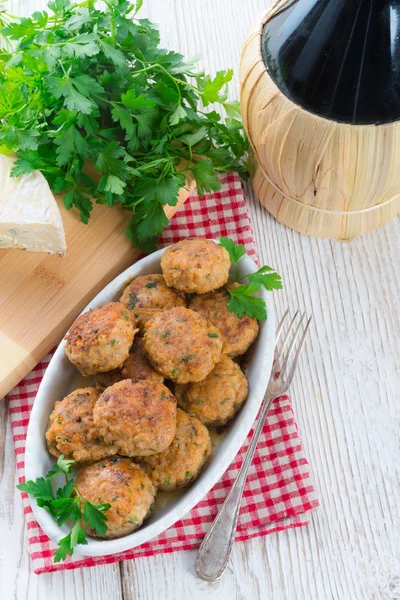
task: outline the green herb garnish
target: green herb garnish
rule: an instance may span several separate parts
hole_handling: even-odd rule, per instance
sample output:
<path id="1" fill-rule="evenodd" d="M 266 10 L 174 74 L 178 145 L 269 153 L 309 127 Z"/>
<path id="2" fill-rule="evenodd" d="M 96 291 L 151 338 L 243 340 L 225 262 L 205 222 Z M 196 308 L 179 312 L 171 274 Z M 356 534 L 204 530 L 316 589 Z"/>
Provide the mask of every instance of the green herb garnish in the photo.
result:
<path id="1" fill-rule="evenodd" d="M 209 338 L 219 338 L 219 334 L 215 333 L 209 333 L 207 334 Z"/>
<path id="2" fill-rule="evenodd" d="M 148 283 L 144 286 L 147 288 L 148 288 L 148 289 L 157 287 L 158 283 L 158 281 L 153 281 Z"/>
<path id="3" fill-rule="evenodd" d="M 54 563 L 65 559 L 67 554 L 72 555 L 76 544 L 87 544 L 86 534 L 81 525 L 81 518 L 102 537 L 107 530 L 107 518 L 104 512 L 110 508 L 110 504 L 106 503 L 100 504 L 94 504 L 82 498 L 74 484 L 74 480 L 70 476 L 72 469 L 72 465 L 75 461 L 66 459 L 61 454 L 55 466 L 43 477 L 38 478 L 34 481 L 31 480 L 17 485 L 18 489 L 31 495 L 35 498 L 38 505 L 49 511 L 60 526 L 69 521 L 75 522 L 67 536 L 59 540 L 59 546 L 54 555 Z M 52 486 L 52 478 L 61 473 L 65 475 L 66 484 L 61 488 L 57 489 L 55 495 Z"/>
<path id="4" fill-rule="evenodd" d="M 241 284 L 236 287 L 224 286 L 230 296 L 230 299 L 227 306 L 228 310 L 232 312 L 241 318 L 245 314 L 250 317 L 265 321 L 267 317 L 267 310 L 265 301 L 261 298 L 254 296 L 263 286 L 268 291 L 282 289 L 282 281 L 280 276 L 272 267 L 264 266 L 254 273 L 239 278 L 238 265 L 239 261 L 246 253 L 243 245 L 234 243 L 230 238 L 225 237 L 221 237 L 219 244 L 228 251 L 232 264 L 236 266 L 236 271 L 235 276 L 230 278 L 230 282 L 235 282 Z M 249 285 L 239 283 L 244 279 L 248 279 Z"/>
<path id="5" fill-rule="evenodd" d="M 47 4 L 51 12 L 35 12 L 29 19 L 3 13 L 0 48 L 0 152 L 15 153 L 17 157 L 12 173 L 16 177 L 36 169 L 41 171 L 55 193 L 63 194 L 66 209 L 78 208 L 83 222 L 88 222 L 94 202 L 112 207 L 118 203 L 133 214 L 127 233 L 132 243 L 146 251 L 154 250 L 157 237 L 169 222 L 163 210 L 165 205 L 176 205 L 180 188 L 185 184 L 186 174 L 193 173 L 199 195 L 221 188 L 216 173 L 235 170 L 247 177 L 247 167 L 243 159 L 249 147 L 243 131 L 237 102 L 228 102 L 227 86 L 234 73 L 230 70 L 217 72 L 214 78 L 197 70 L 194 61 L 185 61 L 181 54 L 161 48 L 158 28 L 146 19 L 136 18 L 143 1 L 107 0 L 100 9 L 93 0 L 73 4 L 68 0 L 53 0 Z M 218 111 L 206 112 L 202 109 L 214 103 L 225 108 L 228 117 L 224 124 Z"/>
<path id="6" fill-rule="evenodd" d="M 137 303 L 137 295 L 133 292 L 129 294 L 128 307 L 128 308 L 132 310 L 136 305 Z"/>

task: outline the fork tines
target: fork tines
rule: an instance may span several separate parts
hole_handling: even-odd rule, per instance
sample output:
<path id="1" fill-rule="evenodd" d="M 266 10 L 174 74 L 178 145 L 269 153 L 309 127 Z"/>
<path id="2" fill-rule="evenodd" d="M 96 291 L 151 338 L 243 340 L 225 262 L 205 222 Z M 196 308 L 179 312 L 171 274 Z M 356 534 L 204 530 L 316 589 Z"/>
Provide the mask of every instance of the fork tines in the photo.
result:
<path id="1" fill-rule="evenodd" d="M 312 318 L 312 313 L 306 322 L 305 327 L 302 327 L 303 323 L 306 318 L 306 311 L 300 314 L 300 310 L 298 308 L 291 320 L 283 340 L 278 349 L 278 343 L 284 328 L 285 322 L 290 312 L 288 307 L 281 320 L 276 333 L 275 351 L 276 351 L 272 377 L 276 379 L 278 376 L 287 388 L 291 382 L 301 353 L 303 349 L 306 337 Z M 289 362 L 294 350 L 295 352 L 293 360 L 289 369 Z M 296 343 L 301 335 L 299 343 L 296 350 Z"/>

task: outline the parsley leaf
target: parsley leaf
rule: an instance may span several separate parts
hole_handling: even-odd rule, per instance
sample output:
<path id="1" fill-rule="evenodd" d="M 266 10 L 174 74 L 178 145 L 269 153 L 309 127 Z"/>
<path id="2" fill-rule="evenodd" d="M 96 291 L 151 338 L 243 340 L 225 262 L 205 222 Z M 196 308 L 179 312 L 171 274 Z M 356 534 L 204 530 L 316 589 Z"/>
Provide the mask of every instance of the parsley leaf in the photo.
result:
<path id="1" fill-rule="evenodd" d="M 261 298 L 252 295 L 259 290 L 260 286 L 256 284 L 252 284 L 250 285 L 241 285 L 236 288 L 227 288 L 230 298 L 228 305 L 228 309 L 233 312 L 238 316 L 241 317 L 245 314 L 250 317 L 262 320 L 266 320 L 267 316 L 265 301 Z"/>
<path id="2" fill-rule="evenodd" d="M 169 124 L 173 126 L 174 125 L 176 125 L 187 116 L 187 112 L 184 107 L 180 104 L 179 103 L 177 107 L 171 115 L 169 120 Z"/>
<path id="3" fill-rule="evenodd" d="M 121 94 L 121 102 L 129 109 L 137 110 L 140 109 L 145 109 L 156 105 L 156 101 L 148 97 L 143 93 L 137 96 L 134 90 L 130 89 L 127 93 Z"/>
<path id="4" fill-rule="evenodd" d="M 178 200 L 178 194 L 181 188 L 185 183 L 185 178 L 179 174 L 164 179 L 160 181 L 156 189 L 156 195 L 157 199 L 161 204 L 176 205 Z"/>
<path id="5" fill-rule="evenodd" d="M 235 244 L 234 241 L 227 237 L 221 237 L 219 243 L 222 246 L 228 251 L 230 258 L 231 262 L 236 266 L 241 257 L 245 255 L 246 253 L 244 246 L 241 244 Z"/>
<path id="6" fill-rule="evenodd" d="M 258 271 L 247 276 L 248 280 L 252 283 L 259 284 L 265 287 L 266 290 L 270 291 L 275 290 L 282 289 L 282 282 L 281 277 L 275 270 L 268 266 L 264 266 L 258 270 Z"/>
<path id="7" fill-rule="evenodd" d="M 84 520 L 89 524 L 90 528 L 95 530 L 99 535 L 103 536 L 107 530 L 107 526 L 106 524 L 107 518 L 104 512 L 109 509 L 111 505 L 107 503 L 99 504 L 94 504 L 88 501 L 84 502 Z"/>
<path id="8" fill-rule="evenodd" d="M 99 52 L 99 48 L 96 42 L 98 37 L 92 33 L 82 33 L 66 43 L 63 49 L 64 53 L 69 57 L 73 57 L 74 56 L 78 58 L 91 57 L 95 55 Z"/>
<path id="9" fill-rule="evenodd" d="M 214 79 L 208 76 L 198 78 L 200 93 L 204 106 L 214 102 L 219 102 L 224 103 L 227 99 L 226 84 L 232 79 L 233 73 L 232 69 L 225 71 L 218 71 Z"/>
<path id="10" fill-rule="evenodd" d="M 77 90 L 72 79 L 59 77 L 53 77 L 48 80 L 48 85 L 49 91 L 53 93 L 56 99 L 64 98 L 64 105 L 70 110 L 76 110 L 81 112 L 84 114 L 90 114 L 93 108 L 93 102 Z"/>
<path id="11" fill-rule="evenodd" d="M 65 130 L 62 135 L 59 135 L 55 141 L 57 145 L 56 151 L 58 156 L 57 161 L 58 166 L 63 166 L 73 157 L 75 153 L 82 156 L 86 154 L 88 147 L 87 143 L 75 126 L 72 125 Z"/>
<path id="12" fill-rule="evenodd" d="M 267 265 L 262 267 L 257 271 L 239 279 L 238 264 L 241 258 L 246 254 L 243 244 L 237 244 L 228 237 L 221 237 L 219 244 L 228 251 L 231 263 L 236 266 L 236 272 L 235 276 L 230 276 L 231 281 L 240 285 L 224 285 L 230 297 L 227 306 L 228 310 L 234 313 L 241 319 L 245 313 L 248 317 L 264 320 L 267 318 L 267 308 L 264 299 L 253 295 L 264 286 L 268 291 L 282 289 L 282 283 L 280 275 L 273 269 Z M 249 285 L 241 283 L 244 279 L 248 279 Z"/>
<path id="13" fill-rule="evenodd" d="M 213 166 L 210 160 L 202 159 L 193 165 L 192 169 L 192 173 L 195 179 L 199 196 L 203 196 L 205 192 L 209 192 L 216 191 L 221 189 L 221 184 L 219 180 L 215 174 Z"/>
<path id="14" fill-rule="evenodd" d="M 61 497 L 53 501 L 52 506 L 55 510 L 55 514 L 58 525 L 62 525 L 69 520 L 78 521 L 81 517 L 81 511 L 78 498 Z"/>
<path id="15" fill-rule="evenodd" d="M 50 480 L 42 477 L 37 479 L 34 481 L 27 481 L 16 486 L 20 491 L 25 492 L 33 496 L 36 500 L 39 506 L 44 507 L 48 506 L 49 504 L 53 502 L 54 498 L 51 482 Z"/>
<path id="16" fill-rule="evenodd" d="M 65 459 L 62 453 L 58 458 L 56 465 L 54 465 L 52 469 L 47 473 L 46 478 L 50 479 L 61 473 L 67 474 L 65 475 L 71 474 L 72 470 L 72 465 L 76 462 L 73 460 Z"/>
<path id="17" fill-rule="evenodd" d="M 59 541 L 59 548 L 55 551 L 54 556 L 54 562 L 56 563 L 66 559 L 67 555 L 73 555 L 74 547 L 78 544 L 87 545 L 86 533 L 81 526 L 78 520 L 74 525 L 70 533 Z"/>

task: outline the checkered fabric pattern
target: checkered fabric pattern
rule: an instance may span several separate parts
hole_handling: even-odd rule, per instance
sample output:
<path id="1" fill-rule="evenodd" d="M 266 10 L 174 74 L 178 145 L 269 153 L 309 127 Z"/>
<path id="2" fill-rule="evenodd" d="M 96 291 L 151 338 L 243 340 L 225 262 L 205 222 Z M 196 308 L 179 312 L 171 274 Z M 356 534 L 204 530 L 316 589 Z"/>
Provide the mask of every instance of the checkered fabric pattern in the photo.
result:
<path id="1" fill-rule="evenodd" d="M 284 396 L 277 399 L 271 409 L 251 467 L 244 492 L 236 538 L 236 542 L 308 524 L 308 512 L 319 505 L 310 475 L 310 469 L 303 450 L 289 397 Z M 96 557 L 71 556 L 63 563 L 54 564 L 52 556 L 56 546 L 44 533 L 35 519 L 26 494 L 22 494 L 23 505 L 32 561 L 35 573 L 92 566 L 157 554 L 197 548 L 218 511 L 237 475 L 252 433 L 222 478 L 199 504 L 160 536 L 134 549 L 110 556 Z M 162 237 L 162 242 L 165 246 L 187 236 L 214 237 L 226 235 L 245 245 L 249 255 L 256 259 L 256 251 L 240 180 L 236 175 L 230 174 L 221 178 L 222 190 L 201 198 L 193 194 L 171 222 L 169 227 Z M 8 396 L 19 478 L 20 482 L 24 480 L 24 462 L 25 442 L 30 413 L 40 382 L 52 355 L 48 355 Z"/>

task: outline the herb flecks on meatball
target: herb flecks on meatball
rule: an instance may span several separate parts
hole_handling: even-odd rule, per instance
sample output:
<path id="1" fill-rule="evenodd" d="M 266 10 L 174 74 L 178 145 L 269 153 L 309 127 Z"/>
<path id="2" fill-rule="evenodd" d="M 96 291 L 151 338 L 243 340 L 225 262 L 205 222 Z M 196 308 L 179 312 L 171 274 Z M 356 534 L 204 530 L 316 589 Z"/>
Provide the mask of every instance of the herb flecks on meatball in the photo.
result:
<path id="1" fill-rule="evenodd" d="M 179 406 L 199 419 L 203 424 L 211 427 L 224 426 L 235 415 L 246 399 L 248 394 L 248 384 L 245 376 L 238 365 L 224 354 L 209 376 L 201 382 L 175 386 L 175 393 Z"/>
<path id="2" fill-rule="evenodd" d="M 121 297 L 120 301 L 131 310 L 138 320 L 140 329 L 143 329 L 145 322 L 158 312 L 170 309 L 177 306 L 186 306 L 186 300 L 183 293 L 168 286 L 165 282 L 163 275 L 159 274 L 150 274 L 136 277 L 128 284 Z"/>
<path id="3" fill-rule="evenodd" d="M 86 376 L 101 372 L 110 371 L 121 366 L 128 356 L 137 329 L 134 314 L 119 302 L 110 302 L 80 315 L 72 325 L 65 338 L 66 340 L 65 352 L 70 361 Z"/>
<path id="4" fill-rule="evenodd" d="M 151 513 L 156 498 L 156 489 L 143 469 L 129 459 L 118 456 L 103 460 L 81 469 L 75 480 L 77 490 L 82 499 L 96 504 L 109 503 L 111 507 L 105 512 L 106 518 L 107 530 L 104 537 L 109 539 L 121 537 L 129 534 L 141 526 L 143 522 Z M 97 533 L 82 518 L 81 525 L 91 536 L 98 537 Z"/>
<path id="5" fill-rule="evenodd" d="M 232 357 L 244 354 L 257 337 L 259 330 L 259 326 L 257 320 L 246 315 L 240 317 L 228 310 L 228 304 L 230 297 L 226 289 L 223 288 L 203 295 L 197 295 L 193 297 L 190 303 L 190 309 L 196 311 L 217 328 L 221 335 L 223 342 L 223 347 L 222 352 Z M 237 287 L 235 282 L 232 286 Z"/>
<path id="6" fill-rule="evenodd" d="M 123 380 L 106 389 L 101 395 L 94 408 L 94 421 L 106 442 L 118 448 L 118 453 L 127 456 L 146 456 L 163 451 L 172 443 L 176 432 L 176 400 L 168 388 L 159 382 L 149 381 L 134 382 L 130 380 Z"/>
<path id="7" fill-rule="evenodd" d="M 211 372 L 221 355 L 222 341 L 218 331 L 197 313 L 185 308 L 176 308 L 159 313 L 146 323 L 144 339 L 144 347 L 147 355 L 153 367 L 167 378 L 179 383 L 186 383 L 190 381 L 199 381 L 203 379 Z"/>
<path id="8" fill-rule="evenodd" d="M 197 477 L 205 463 L 211 453 L 212 447 L 211 439 L 207 429 L 199 420 L 178 408 L 177 413 L 177 429 L 175 437 L 170 447 L 163 452 L 142 459 L 141 464 L 156 487 L 164 491 L 172 491 L 189 485 Z"/>
<path id="9" fill-rule="evenodd" d="M 51 454 L 58 457 L 62 454 L 67 458 L 82 463 L 94 462 L 106 457 L 116 454 L 117 449 L 105 442 L 93 419 L 93 412 L 94 406 L 98 399 L 99 393 L 95 388 L 84 388 L 75 390 L 61 401 L 56 402 L 50 417 L 46 437 L 48 449 Z"/>
<path id="10" fill-rule="evenodd" d="M 144 350 L 143 340 L 141 337 L 135 336 L 129 355 L 120 369 L 111 371 L 106 373 L 99 373 L 94 376 L 95 386 L 101 392 L 115 383 L 125 379 L 130 379 L 134 381 L 148 380 L 163 383 L 164 378 L 161 374 L 154 370 L 150 363 Z"/>
<path id="11" fill-rule="evenodd" d="M 195 293 L 202 294 L 221 287 L 228 281 L 230 266 L 230 257 L 226 249 L 210 240 L 197 238 L 183 240 L 166 249 L 161 258 L 161 267 L 167 285 L 188 293 Z"/>

